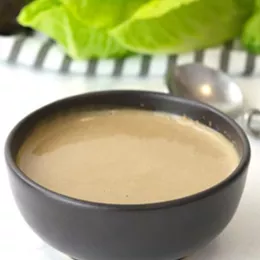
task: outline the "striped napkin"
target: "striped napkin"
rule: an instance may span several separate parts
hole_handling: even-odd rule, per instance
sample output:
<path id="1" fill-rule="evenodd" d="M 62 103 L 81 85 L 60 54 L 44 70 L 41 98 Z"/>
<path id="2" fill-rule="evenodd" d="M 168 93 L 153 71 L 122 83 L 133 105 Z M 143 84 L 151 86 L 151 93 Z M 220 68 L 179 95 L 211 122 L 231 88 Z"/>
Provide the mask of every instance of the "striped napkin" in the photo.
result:
<path id="1" fill-rule="evenodd" d="M 157 55 L 153 56 L 149 55 L 138 55 L 122 59 L 92 59 L 85 61 L 75 61 L 70 58 L 63 52 L 61 48 L 48 38 L 40 34 L 35 34 L 31 36 L 24 35 L 6 36 L 0 36 L 0 62 L 4 62 L 10 64 L 24 66 L 38 70 L 45 70 L 52 71 L 56 73 L 71 74 L 76 74 L 91 77 L 101 76 L 112 77 L 151 77 L 164 76 L 172 65 L 179 65 L 191 62 L 201 62 L 210 67 L 222 70 L 232 76 L 255 76 L 260 75 L 260 57 L 251 54 L 242 49 L 236 41 L 229 42 L 221 46 L 200 51 L 178 55 Z"/>

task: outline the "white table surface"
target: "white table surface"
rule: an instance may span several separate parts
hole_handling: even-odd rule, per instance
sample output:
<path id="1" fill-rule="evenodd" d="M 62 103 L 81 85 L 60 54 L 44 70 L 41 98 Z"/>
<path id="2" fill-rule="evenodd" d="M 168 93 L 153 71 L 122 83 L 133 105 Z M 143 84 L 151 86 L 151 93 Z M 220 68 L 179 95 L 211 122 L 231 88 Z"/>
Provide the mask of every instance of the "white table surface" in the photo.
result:
<path id="1" fill-rule="evenodd" d="M 52 101 L 63 97 L 88 91 L 103 90 L 108 88 L 115 89 L 123 88 L 126 89 L 138 89 L 155 90 L 167 92 L 161 78 L 146 80 L 138 80 L 129 78 L 124 80 L 108 79 L 88 79 L 80 77 L 58 76 L 54 74 L 31 71 L 25 68 L 9 67 L 0 63 L 0 114 L 1 118 L 0 131 L 0 140 L 1 148 L 0 165 L 1 169 L 0 180 L 0 259 L 5 260 L 15 260 L 19 259 L 36 260 L 64 260 L 69 259 L 43 243 L 29 228 L 20 215 L 14 203 L 8 183 L 7 172 L 5 167 L 3 149 L 6 136 L 13 125 L 24 116 L 36 108 Z M 231 223 L 221 235 L 209 245 L 193 256 L 188 259 L 193 260 L 260 260 L 260 164 L 259 160 L 260 152 L 260 140 L 250 139 L 252 150 L 252 159 L 245 191 L 237 213 Z M 249 106 L 260 108 L 260 79 L 236 79 L 241 86 L 245 94 Z"/>

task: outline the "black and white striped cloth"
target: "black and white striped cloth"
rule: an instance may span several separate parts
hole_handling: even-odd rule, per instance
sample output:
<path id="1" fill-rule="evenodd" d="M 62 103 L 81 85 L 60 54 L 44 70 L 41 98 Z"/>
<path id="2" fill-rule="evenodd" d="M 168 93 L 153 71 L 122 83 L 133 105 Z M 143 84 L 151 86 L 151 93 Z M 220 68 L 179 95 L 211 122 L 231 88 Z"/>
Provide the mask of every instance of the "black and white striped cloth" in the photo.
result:
<path id="1" fill-rule="evenodd" d="M 134 77 L 164 76 L 170 66 L 179 65 L 190 62 L 201 62 L 210 67 L 222 70 L 232 76 L 260 76 L 260 57 L 251 54 L 242 49 L 236 41 L 230 42 L 222 46 L 192 53 L 177 55 L 158 55 L 154 56 L 146 55 L 138 55 L 122 59 L 111 59 L 103 60 L 92 59 L 85 61 L 75 61 L 70 58 L 51 40 L 38 34 L 32 36 L 20 35 L 3 37 L 5 36 L 0 36 L 0 61 L 9 64 L 26 66 L 38 70 L 47 70 L 65 74 L 78 74 L 90 77 L 100 76 L 115 77 L 123 77 L 127 76 Z"/>

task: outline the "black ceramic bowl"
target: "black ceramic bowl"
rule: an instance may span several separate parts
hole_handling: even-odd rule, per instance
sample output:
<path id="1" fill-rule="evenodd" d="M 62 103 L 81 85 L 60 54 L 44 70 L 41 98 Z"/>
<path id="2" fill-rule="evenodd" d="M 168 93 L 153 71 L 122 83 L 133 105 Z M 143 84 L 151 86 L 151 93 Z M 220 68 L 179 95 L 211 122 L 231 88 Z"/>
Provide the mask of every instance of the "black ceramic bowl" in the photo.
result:
<path id="1" fill-rule="evenodd" d="M 227 226 L 236 211 L 244 188 L 250 157 L 250 149 L 248 141 L 244 133 L 235 122 L 215 109 L 199 103 L 178 98 L 163 94 L 137 91 L 115 91 L 111 92 L 102 92 L 82 95 L 65 99 L 43 107 L 22 120 L 12 131 L 7 139 L 5 154 L 10 176 L 11 187 L 18 206 L 25 219 L 32 228 L 42 239 L 55 248 L 75 259 L 82 260 L 172 260 L 188 256 L 211 241 Z M 137 108 L 155 111 L 163 111 L 174 114 L 185 115 L 204 124 L 208 125 L 227 136 L 235 145 L 241 159 L 238 167 L 230 176 L 221 183 L 209 189 L 195 195 L 176 200 L 159 203 L 138 205 L 115 205 L 86 202 L 70 198 L 50 191 L 40 186 L 29 179 L 18 169 L 16 162 L 16 156 L 19 148 L 33 127 L 38 121 L 59 111 L 74 108 L 79 108 L 84 106 L 92 108 L 99 107 L 118 107 Z"/>

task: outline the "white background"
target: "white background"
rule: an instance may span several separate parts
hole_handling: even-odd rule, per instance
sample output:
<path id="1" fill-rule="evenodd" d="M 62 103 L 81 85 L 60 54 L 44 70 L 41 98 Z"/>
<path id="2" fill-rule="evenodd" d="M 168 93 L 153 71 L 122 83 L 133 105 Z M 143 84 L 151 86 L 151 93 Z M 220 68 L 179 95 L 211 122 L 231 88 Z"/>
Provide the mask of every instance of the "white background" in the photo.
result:
<path id="1" fill-rule="evenodd" d="M 102 79 L 88 79 L 81 77 L 58 76 L 54 74 L 31 71 L 25 68 L 9 67 L 0 63 L 0 143 L 1 147 L 0 164 L 1 169 L 0 174 L 0 259 L 17 260 L 17 259 L 38 260 L 62 260 L 69 259 L 44 244 L 29 228 L 20 215 L 15 205 L 9 188 L 6 168 L 4 162 L 3 148 L 6 136 L 13 125 L 25 115 L 38 107 L 46 104 L 54 100 L 67 96 L 89 91 L 124 88 L 125 89 L 138 89 L 155 90 L 167 92 L 161 79 L 157 78 L 148 80 L 140 80 L 128 78 L 124 80 Z M 232 222 L 220 237 L 219 237 L 207 247 L 203 249 L 195 255 L 188 259 L 193 260 L 260 260 L 260 162 L 260 140 L 250 139 L 252 150 L 252 159 L 246 188 L 239 209 Z M 253 107 L 260 106 L 260 79 L 236 79 L 241 86 L 244 92 L 249 105 Z"/>

